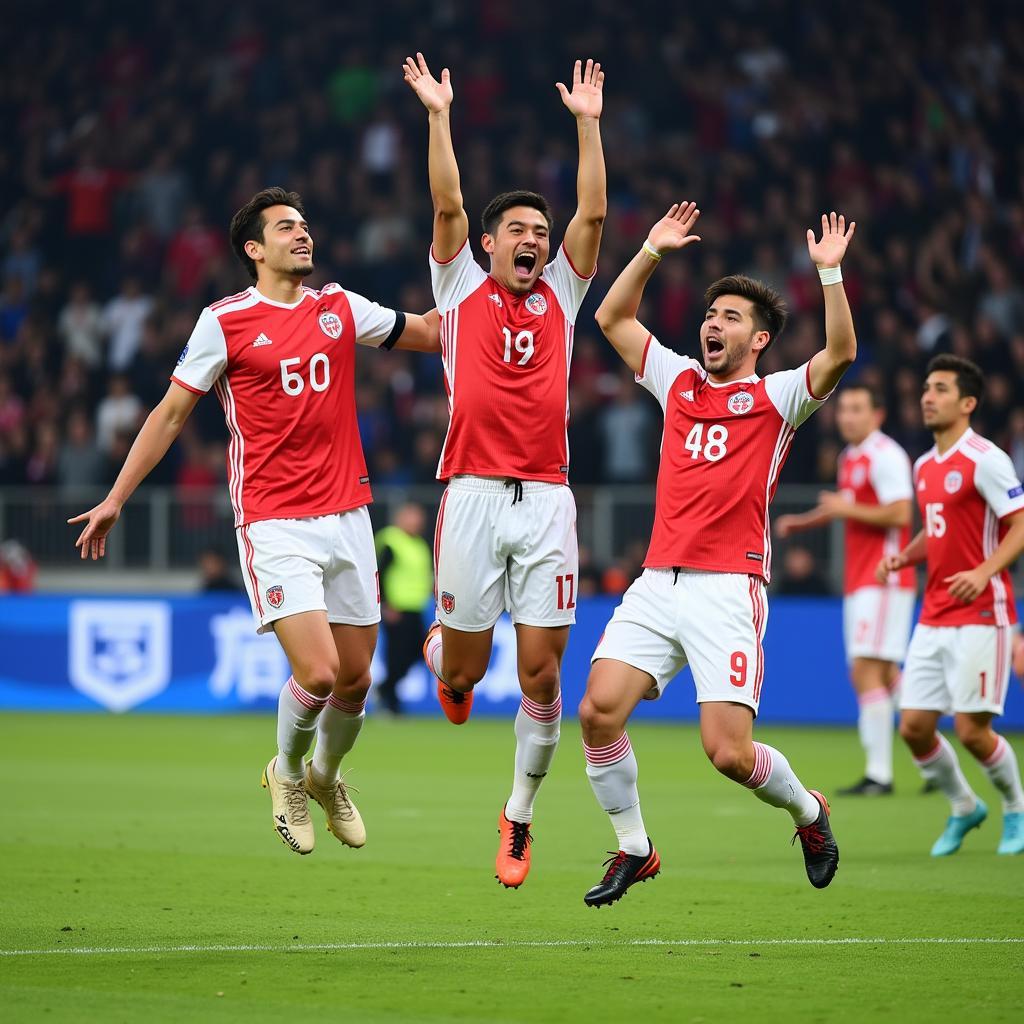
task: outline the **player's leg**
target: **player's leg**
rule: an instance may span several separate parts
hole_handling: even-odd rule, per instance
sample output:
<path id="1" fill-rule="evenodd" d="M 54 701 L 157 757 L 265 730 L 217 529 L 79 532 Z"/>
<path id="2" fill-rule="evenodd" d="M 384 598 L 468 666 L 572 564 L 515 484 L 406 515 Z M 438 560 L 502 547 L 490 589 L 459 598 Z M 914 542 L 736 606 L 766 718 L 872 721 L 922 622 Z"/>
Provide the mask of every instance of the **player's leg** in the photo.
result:
<path id="1" fill-rule="evenodd" d="M 895 725 L 893 696 L 890 689 L 893 678 L 894 663 L 874 658 L 855 657 L 850 664 L 850 678 L 858 701 L 858 732 L 866 760 L 864 778 L 855 785 L 839 791 L 841 795 L 887 795 L 892 793 L 893 767 L 893 745 Z"/>
<path id="2" fill-rule="evenodd" d="M 962 744 L 978 760 L 989 779 L 1000 794 L 1004 816 L 1003 835 L 997 852 L 1005 854 L 1024 853 L 1024 794 L 1016 754 L 1008 741 L 993 729 L 994 718 L 1002 712 L 1009 680 L 1011 649 L 1011 636 L 1009 627 L 968 626 L 958 629 L 957 685 L 954 690 L 955 730 Z"/>

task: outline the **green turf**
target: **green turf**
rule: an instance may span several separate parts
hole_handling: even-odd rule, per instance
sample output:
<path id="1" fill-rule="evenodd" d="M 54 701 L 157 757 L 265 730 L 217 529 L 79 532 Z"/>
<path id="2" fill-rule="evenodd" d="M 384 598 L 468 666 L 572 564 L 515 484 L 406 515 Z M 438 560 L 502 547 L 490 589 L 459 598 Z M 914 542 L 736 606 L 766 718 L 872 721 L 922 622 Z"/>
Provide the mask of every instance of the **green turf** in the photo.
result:
<path id="1" fill-rule="evenodd" d="M 300 859 L 271 832 L 268 798 L 257 782 L 274 744 L 270 717 L 127 717 L 2 715 L 0 757 L 5 828 L 0 843 L 0 950 L 125 949 L 118 953 L 0 956 L 0 1017 L 5 1021 L 264 1021 L 337 1019 L 355 1021 L 816 1021 L 1019 1020 L 1024 990 L 1024 944 L 770 944 L 778 939 L 1024 937 L 1024 858 L 997 858 L 999 803 L 977 768 L 964 757 L 967 775 L 993 807 L 993 816 L 956 857 L 935 862 L 926 854 L 947 813 L 942 798 L 918 796 L 919 783 L 906 755 L 898 755 L 897 797 L 872 801 L 832 801 L 843 864 L 830 890 L 810 889 L 786 814 L 763 805 L 710 769 L 692 727 L 636 726 L 630 732 L 639 758 L 646 819 L 663 857 L 663 873 L 610 909 L 585 909 L 581 894 L 597 880 L 612 835 L 586 784 L 576 726 L 565 725 L 562 748 L 538 802 L 533 873 L 520 891 L 505 891 L 494 879 L 495 820 L 510 781 L 511 723 L 480 720 L 456 730 L 442 721 L 369 721 L 350 763 L 370 841 L 361 852 L 342 848 L 321 826 L 314 855 Z M 829 791 L 857 776 L 861 757 L 853 731 L 764 729 L 761 737 L 783 749 L 806 782 Z M 500 947 L 292 949 L 288 946 L 492 941 Z M 164 951 L 186 946 L 269 946 L 273 949 Z"/>

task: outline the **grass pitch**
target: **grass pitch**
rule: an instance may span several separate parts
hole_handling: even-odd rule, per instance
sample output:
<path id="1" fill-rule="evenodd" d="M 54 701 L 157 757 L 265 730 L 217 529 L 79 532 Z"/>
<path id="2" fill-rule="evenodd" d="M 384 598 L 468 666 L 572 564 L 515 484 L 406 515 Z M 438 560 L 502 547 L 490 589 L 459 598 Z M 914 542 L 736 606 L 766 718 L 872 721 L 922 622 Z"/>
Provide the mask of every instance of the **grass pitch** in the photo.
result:
<path id="1" fill-rule="evenodd" d="M 531 877 L 519 891 L 504 891 L 493 878 L 497 815 L 509 788 L 513 739 L 510 721 L 476 720 L 457 730 L 441 720 L 369 721 L 348 764 L 370 840 L 360 852 L 344 848 L 328 834 L 314 805 L 318 849 L 301 859 L 275 838 L 259 773 L 274 751 L 273 721 L 263 715 L 211 718 L 2 715 L 0 721 L 5 826 L 0 843 L 0 1015 L 6 1021 L 263 1021 L 341 1019 L 361 1022 L 850 1021 L 1019 1020 L 1024 981 L 1024 859 L 995 856 L 1001 826 L 997 798 L 970 758 L 962 757 L 967 775 L 992 808 L 992 817 L 952 859 L 932 860 L 927 853 L 947 814 L 942 797 L 918 795 L 919 782 L 906 754 L 898 751 L 897 796 L 878 800 L 833 799 L 833 823 L 843 856 L 835 883 L 822 893 L 808 886 L 788 818 L 717 775 L 703 757 L 693 726 L 636 725 L 629 731 L 640 762 L 645 817 L 663 859 L 663 873 L 609 909 L 586 909 L 582 892 L 599 879 L 612 834 L 587 785 L 576 726 L 566 722 L 560 751 L 538 801 Z M 828 793 L 859 776 L 861 756 L 854 732 L 771 728 L 759 736 L 783 749 L 805 782 Z"/>

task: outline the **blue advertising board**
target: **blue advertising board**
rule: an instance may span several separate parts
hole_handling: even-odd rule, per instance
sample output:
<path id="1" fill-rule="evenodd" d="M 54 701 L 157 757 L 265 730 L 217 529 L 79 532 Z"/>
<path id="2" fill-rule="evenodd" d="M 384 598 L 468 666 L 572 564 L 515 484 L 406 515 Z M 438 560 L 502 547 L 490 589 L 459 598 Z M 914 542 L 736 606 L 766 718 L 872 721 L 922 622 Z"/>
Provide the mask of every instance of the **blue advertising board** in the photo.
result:
<path id="1" fill-rule="evenodd" d="M 117 711 L 206 713 L 272 709 L 290 669 L 273 635 L 257 636 L 245 596 L 143 597 L 32 596 L 0 596 L 0 709 L 46 711 Z M 771 722 L 850 723 L 856 719 L 856 705 L 848 684 L 841 639 L 841 602 L 836 598 L 774 598 L 765 645 L 766 665 L 760 720 Z M 573 714 L 585 685 L 591 653 L 617 601 L 613 597 L 581 598 L 563 667 L 563 698 L 567 715 Z M 514 715 L 519 700 L 513 627 L 505 617 L 497 623 L 491 667 L 477 690 L 474 714 Z M 680 720 L 696 718 L 692 682 L 687 669 L 667 688 L 661 701 L 641 703 L 639 718 Z M 410 713 L 438 713 L 425 667 L 417 665 L 400 685 L 400 695 Z M 1024 693 L 1017 682 L 1010 683 L 1004 726 L 1024 729 Z M 372 675 L 383 679 L 382 640 Z"/>

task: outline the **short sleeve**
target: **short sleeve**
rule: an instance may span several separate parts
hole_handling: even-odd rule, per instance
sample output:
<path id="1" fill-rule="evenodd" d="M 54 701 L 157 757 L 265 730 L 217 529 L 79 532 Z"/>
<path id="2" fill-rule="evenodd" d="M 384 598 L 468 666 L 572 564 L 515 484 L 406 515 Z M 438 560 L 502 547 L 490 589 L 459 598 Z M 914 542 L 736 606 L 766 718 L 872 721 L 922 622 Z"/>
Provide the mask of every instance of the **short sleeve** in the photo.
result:
<path id="1" fill-rule="evenodd" d="M 352 312 L 357 343 L 373 347 L 388 346 L 396 340 L 393 336 L 399 320 L 399 314 L 394 310 L 374 302 L 355 292 L 343 290 Z"/>
<path id="2" fill-rule="evenodd" d="M 432 247 L 429 258 L 432 289 L 436 305 L 440 315 L 449 312 L 477 289 L 487 276 L 474 259 L 468 237 L 458 252 L 449 261 L 441 262 L 435 260 Z"/>
<path id="3" fill-rule="evenodd" d="M 177 365 L 170 379 L 190 391 L 201 394 L 207 393 L 227 367 L 227 350 L 225 337 L 219 320 L 209 308 L 204 308 L 190 337 L 179 357 Z"/>
<path id="4" fill-rule="evenodd" d="M 885 445 L 871 454 L 870 471 L 871 483 L 880 504 L 889 504 L 896 501 L 912 499 L 914 491 L 911 476 L 911 466 L 909 458 L 898 445 L 894 443 Z"/>
<path id="5" fill-rule="evenodd" d="M 1011 459 L 1005 452 L 993 445 L 977 460 L 975 474 L 975 484 L 984 499 L 999 519 L 1024 509 L 1024 487 L 1017 478 Z"/>
<path id="6" fill-rule="evenodd" d="M 794 427 L 798 427 L 830 397 L 831 393 L 819 398 L 811 393 L 809 377 L 810 361 L 798 368 L 770 374 L 764 379 L 767 394 L 785 421 Z"/>
<path id="7" fill-rule="evenodd" d="M 583 301 L 596 272 L 596 268 L 589 277 L 584 277 L 577 272 L 566 251 L 563 243 L 559 248 L 555 258 L 549 261 L 542 273 L 541 277 L 553 290 L 566 318 L 570 323 L 574 323 Z"/>
<path id="8" fill-rule="evenodd" d="M 656 397 L 664 410 L 667 405 L 668 395 L 674 382 L 682 372 L 693 369 L 702 374 L 701 366 L 693 359 L 678 354 L 662 345 L 654 336 L 650 335 L 646 345 L 640 369 L 635 378 L 637 382 Z"/>

